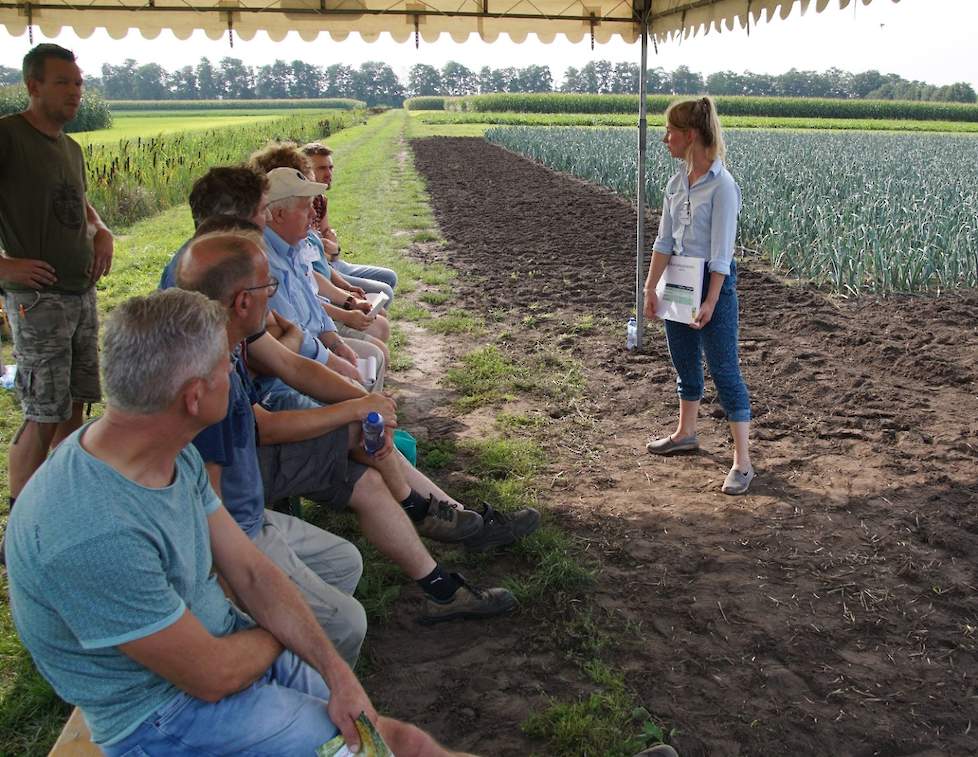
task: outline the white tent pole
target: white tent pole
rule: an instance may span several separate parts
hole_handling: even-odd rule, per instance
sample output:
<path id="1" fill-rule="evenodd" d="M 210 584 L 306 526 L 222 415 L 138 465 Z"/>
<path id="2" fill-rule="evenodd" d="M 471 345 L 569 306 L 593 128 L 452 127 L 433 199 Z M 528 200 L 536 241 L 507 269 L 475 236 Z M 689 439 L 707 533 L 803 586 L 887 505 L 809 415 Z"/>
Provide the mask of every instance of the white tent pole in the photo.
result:
<path id="1" fill-rule="evenodd" d="M 645 180 L 647 125 L 647 83 L 646 79 L 648 40 L 649 29 L 648 24 L 651 0 L 644 0 L 641 21 L 641 58 L 639 86 L 638 158 L 637 171 L 637 221 L 636 244 L 636 277 L 635 292 L 638 348 L 642 349 L 644 342 L 644 299 L 645 257 L 644 243 L 645 231 Z"/>

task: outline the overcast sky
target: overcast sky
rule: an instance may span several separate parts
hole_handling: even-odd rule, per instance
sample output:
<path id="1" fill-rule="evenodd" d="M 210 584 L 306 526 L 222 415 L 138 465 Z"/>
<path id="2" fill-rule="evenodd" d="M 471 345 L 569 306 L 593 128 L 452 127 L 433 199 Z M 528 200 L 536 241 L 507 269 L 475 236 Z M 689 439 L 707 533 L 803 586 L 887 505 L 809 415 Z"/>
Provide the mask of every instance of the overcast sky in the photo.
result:
<path id="1" fill-rule="evenodd" d="M 752 27 L 749 38 L 741 29 L 660 45 L 657 57 L 650 48 L 650 67 L 660 66 L 669 71 L 682 64 L 705 75 L 719 70 L 779 74 L 791 69 L 820 70 L 835 67 L 855 72 L 873 69 L 939 85 L 965 80 L 978 90 L 978 0 L 876 0 L 868 7 L 855 0 L 842 12 L 835 1 L 824 13 L 801 16 L 796 8 L 787 20 L 778 19 Z M 593 59 L 639 62 L 639 46 L 619 42 L 591 47 L 589 42 L 574 44 L 558 40 L 550 44 L 540 44 L 532 34 L 523 44 L 511 43 L 503 36 L 490 46 L 472 35 L 467 43 L 456 43 L 446 34 L 436 43 L 395 43 L 385 34 L 375 43 L 365 43 L 355 33 L 339 43 L 325 35 L 308 44 L 293 34 L 280 43 L 271 42 L 262 32 L 247 42 L 237 39 L 232 50 L 226 38 L 215 42 L 198 32 L 187 41 L 179 41 L 166 31 L 154 40 L 146 40 L 133 30 L 125 39 L 116 41 L 101 31 L 84 40 L 65 32 L 53 40 L 76 51 L 83 69 L 97 75 L 103 63 L 117 64 L 130 57 L 141 63 L 156 62 L 171 70 L 208 56 L 213 61 L 231 55 L 253 65 L 298 58 L 323 66 L 342 63 L 356 67 L 368 60 L 387 61 L 405 82 L 409 67 L 419 62 L 439 67 L 451 59 L 477 70 L 485 65 L 494 67 L 548 64 L 558 82 L 567 66 L 581 67 Z M 0 64 L 19 68 L 22 56 L 29 48 L 27 34 L 15 38 L 0 28 Z M 48 40 L 35 32 L 34 43 Z"/>

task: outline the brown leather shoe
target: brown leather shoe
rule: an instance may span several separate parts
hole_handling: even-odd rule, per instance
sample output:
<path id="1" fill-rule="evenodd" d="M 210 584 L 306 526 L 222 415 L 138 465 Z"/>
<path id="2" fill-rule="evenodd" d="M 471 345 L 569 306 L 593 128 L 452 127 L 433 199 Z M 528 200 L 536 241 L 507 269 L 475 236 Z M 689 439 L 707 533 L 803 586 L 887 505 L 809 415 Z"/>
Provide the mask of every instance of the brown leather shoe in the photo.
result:
<path id="1" fill-rule="evenodd" d="M 437 601 L 426 595 L 423 613 L 418 619 L 421 624 L 428 625 L 458 619 L 471 619 L 486 618 L 507 613 L 513 610 L 517 604 L 515 597 L 507 590 L 503 588 L 482 589 L 471 585 L 458 573 L 449 574 L 460 584 L 453 598 L 444 602 Z"/>
<path id="2" fill-rule="evenodd" d="M 504 513 L 486 504 L 481 515 L 483 522 L 483 528 L 479 533 L 466 539 L 463 544 L 468 551 L 483 552 L 509 545 L 536 531 L 540 524 L 540 513 L 534 508 L 525 508 L 512 512 Z"/>
<path id="3" fill-rule="evenodd" d="M 438 541 L 449 543 L 460 542 L 482 531 L 483 527 L 482 517 L 477 513 L 472 511 L 459 509 L 448 503 L 432 499 L 430 501 L 428 513 L 423 520 L 416 524 L 419 535 Z"/>

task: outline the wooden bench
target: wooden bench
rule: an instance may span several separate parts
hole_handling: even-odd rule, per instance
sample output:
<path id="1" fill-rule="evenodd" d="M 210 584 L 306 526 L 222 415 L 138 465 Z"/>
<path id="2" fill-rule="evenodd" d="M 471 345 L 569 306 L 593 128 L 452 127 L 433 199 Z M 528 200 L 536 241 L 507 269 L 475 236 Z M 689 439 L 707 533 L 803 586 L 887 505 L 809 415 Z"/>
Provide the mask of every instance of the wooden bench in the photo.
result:
<path id="1" fill-rule="evenodd" d="M 76 707 L 72 712 L 57 741 L 49 753 L 49 757 L 102 757 L 102 751 L 91 742 L 91 736 L 80 710 Z"/>

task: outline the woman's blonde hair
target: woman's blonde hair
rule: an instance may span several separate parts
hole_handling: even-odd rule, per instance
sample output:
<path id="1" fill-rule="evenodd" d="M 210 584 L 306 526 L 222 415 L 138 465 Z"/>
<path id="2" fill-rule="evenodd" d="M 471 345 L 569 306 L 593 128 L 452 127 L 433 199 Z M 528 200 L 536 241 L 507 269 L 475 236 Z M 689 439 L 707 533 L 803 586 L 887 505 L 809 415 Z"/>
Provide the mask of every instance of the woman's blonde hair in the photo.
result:
<path id="1" fill-rule="evenodd" d="M 715 104 L 711 98 L 705 96 L 701 98 L 673 102 L 666 111 L 666 122 L 674 128 L 685 130 L 693 129 L 697 130 L 710 158 L 724 160 L 726 151 L 721 125 L 717 113 Z M 686 156 L 687 164 L 690 156 Z"/>

